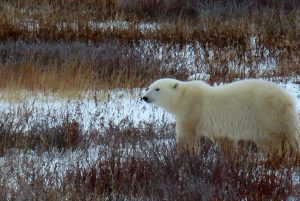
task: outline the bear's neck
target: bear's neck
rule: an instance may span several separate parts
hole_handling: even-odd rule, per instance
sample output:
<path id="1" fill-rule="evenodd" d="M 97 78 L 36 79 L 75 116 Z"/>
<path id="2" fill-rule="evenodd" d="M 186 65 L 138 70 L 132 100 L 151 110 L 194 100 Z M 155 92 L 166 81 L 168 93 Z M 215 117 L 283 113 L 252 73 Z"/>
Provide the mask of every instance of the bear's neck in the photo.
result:
<path id="1" fill-rule="evenodd" d="M 177 99 L 177 103 L 174 104 L 174 110 L 175 111 L 171 112 L 179 121 L 179 119 L 183 120 L 198 113 L 201 109 L 203 100 L 205 98 L 203 93 L 202 92 L 201 88 L 197 88 L 199 89 L 196 91 L 186 89 L 183 91 L 182 92 L 178 100 Z"/>
<path id="2" fill-rule="evenodd" d="M 183 89 L 183 91 L 181 91 L 181 93 L 178 99 L 174 99 L 177 101 L 173 104 L 173 107 L 169 112 L 175 116 L 177 118 L 179 118 L 182 114 L 183 113 L 185 108 L 184 99 L 183 99 L 187 94 L 186 95 L 187 90 Z"/>

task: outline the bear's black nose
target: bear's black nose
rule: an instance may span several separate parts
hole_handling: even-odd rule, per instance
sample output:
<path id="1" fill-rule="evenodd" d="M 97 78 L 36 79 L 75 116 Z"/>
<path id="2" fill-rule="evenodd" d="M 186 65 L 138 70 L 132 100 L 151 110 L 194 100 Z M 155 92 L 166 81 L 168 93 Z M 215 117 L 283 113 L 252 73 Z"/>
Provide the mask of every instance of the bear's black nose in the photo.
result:
<path id="1" fill-rule="evenodd" d="M 148 97 L 144 96 L 142 99 L 147 102 L 148 101 Z"/>

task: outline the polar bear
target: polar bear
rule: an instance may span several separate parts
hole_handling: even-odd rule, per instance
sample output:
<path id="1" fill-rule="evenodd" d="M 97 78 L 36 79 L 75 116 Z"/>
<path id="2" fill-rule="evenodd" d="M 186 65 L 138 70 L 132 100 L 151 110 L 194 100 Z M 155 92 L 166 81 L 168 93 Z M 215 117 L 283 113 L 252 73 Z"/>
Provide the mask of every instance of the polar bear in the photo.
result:
<path id="1" fill-rule="evenodd" d="M 229 147 L 235 150 L 239 141 L 250 141 L 255 143 L 259 147 L 269 156 L 274 154 L 283 153 L 287 147 L 292 151 L 298 151 L 299 147 L 298 116 L 293 99 L 286 91 L 275 84 L 267 81 L 254 79 L 244 80 L 220 86 L 213 87 L 201 81 L 181 81 L 174 79 L 165 78 L 156 81 L 150 85 L 142 99 L 148 103 L 152 103 L 164 109 L 175 116 L 177 121 L 176 126 L 177 142 L 180 149 L 185 148 L 195 150 L 199 150 L 199 141 L 200 137 L 206 137 L 218 144 L 223 148 Z M 227 146 L 221 146 L 221 142 L 226 144 Z"/>

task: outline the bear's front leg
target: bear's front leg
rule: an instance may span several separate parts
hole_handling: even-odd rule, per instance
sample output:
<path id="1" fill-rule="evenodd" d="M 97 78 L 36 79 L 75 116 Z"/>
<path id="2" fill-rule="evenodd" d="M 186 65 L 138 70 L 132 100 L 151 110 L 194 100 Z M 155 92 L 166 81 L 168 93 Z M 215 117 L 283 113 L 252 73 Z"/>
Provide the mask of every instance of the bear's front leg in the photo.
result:
<path id="1" fill-rule="evenodd" d="M 181 122 L 177 122 L 176 126 L 176 130 L 177 136 L 176 135 L 177 141 L 177 148 L 180 153 L 182 153 L 188 151 L 190 152 L 191 151 L 195 153 L 199 150 L 199 146 L 200 147 L 196 141 L 196 131 L 194 126 L 193 125 L 192 127 L 190 123 Z"/>

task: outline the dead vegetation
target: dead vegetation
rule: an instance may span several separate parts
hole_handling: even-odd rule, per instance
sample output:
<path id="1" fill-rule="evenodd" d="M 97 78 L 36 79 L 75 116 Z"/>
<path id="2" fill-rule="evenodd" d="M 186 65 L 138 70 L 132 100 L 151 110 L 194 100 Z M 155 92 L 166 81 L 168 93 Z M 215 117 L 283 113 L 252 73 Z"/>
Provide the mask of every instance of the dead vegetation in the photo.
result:
<path id="1" fill-rule="evenodd" d="M 74 0 L 61 1 L 55 0 L 16 0 L 12 1 L 0 1 L 0 90 L 18 94 L 19 90 L 68 93 L 73 97 L 82 92 L 106 89 L 146 87 L 153 80 L 163 77 L 174 77 L 181 80 L 192 79 L 204 79 L 211 84 L 229 82 L 239 79 L 250 78 L 264 78 L 284 82 L 292 78 L 298 83 L 300 54 L 299 1 L 295 0 L 208 1 L 196 0 L 153 0 L 149 1 L 131 0 L 78 1 Z M 30 117 L 34 115 L 34 110 L 24 114 L 0 113 L 0 200 L 260 200 L 286 200 L 299 198 L 300 161 L 297 157 L 293 163 L 275 169 L 262 161 L 260 151 L 250 154 L 242 151 L 232 158 L 225 157 L 221 151 L 210 142 L 205 142 L 202 152 L 198 155 L 179 155 L 175 148 L 175 129 L 173 124 L 162 122 L 141 123 L 136 125 L 126 118 L 118 126 L 113 121 L 98 128 L 91 127 L 86 131 L 80 123 L 66 114 L 63 122 L 52 126 L 56 119 L 55 115 L 37 122 L 31 122 L 30 129 L 25 129 Z M 14 115 L 25 116 L 16 128 Z"/>
<path id="2" fill-rule="evenodd" d="M 272 50 L 266 46 L 260 44 L 260 38 L 253 37 L 248 40 L 246 50 L 236 47 L 227 47 L 221 48 L 213 46 L 204 46 L 196 42 L 182 45 L 148 41 L 132 42 L 123 42 L 119 40 L 110 40 L 95 45 L 78 42 L 54 42 L 26 43 L 22 41 L 8 42 L 0 44 L 0 89 L 5 90 L 11 90 L 24 89 L 33 91 L 37 90 L 53 92 L 62 92 L 74 94 L 79 91 L 122 88 L 144 87 L 154 80 L 163 77 L 174 77 L 181 80 L 194 79 L 199 79 L 196 74 L 206 74 L 209 83 L 231 82 L 237 79 L 265 77 L 271 80 L 280 77 L 284 79 L 299 75 L 299 51 L 290 51 L 282 49 Z"/>
<path id="3" fill-rule="evenodd" d="M 82 0 L 70 0 L 66 1 L 52 0 L 29 0 L 21 1 L 19 0 L 9 1 L 1 0 L 1 8 L 5 11 L 10 11 L 11 15 L 15 15 L 28 18 L 42 18 L 47 19 L 51 18 L 76 20 L 81 19 L 85 20 L 93 18 L 102 20 L 113 19 L 123 19 L 131 21 L 138 20 L 172 20 L 180 18 L 186 18 L 190 20 L 198 19 L 204 15 L 212 15 L 213 14 L 218 17 L 225 16 L 223 17 L 238 15 L 238 17 L 243 17 L 247 13 L 269 10 L 273 10 L 288 11 L 299 8 L 300 4 L 297 0 L 261 0 L 263 1 L 255 0 L 246 1 L 240 0 L 236 0 L 228 2 L 223 0 L 219 1 L 189 0 L 185 1 L 179 0 L 152 0 L 148 1 L 132 0 L 118 1 L 120 0 L 105 0 L 101 1 L 89 0 L 86 1 Z M 63 12 L 66 15 L 58 15 Z"/>
<path id="4" fill-rule="evenodd" d="M 41 42 L 38 44 L 27 44 L 20 41 L 3 43 L 0 47 L 0 58 L 1 62 L 0 67 L 0 88 L 13 90 L 18 89 L 50 91 L 52 92 L 63 91 L 73 91 L 75 92 L 102 89 L 125 88 L 129 88 L 141 86 L 148 82 L 159 77 L 174 76 L 180 79 L 187 79 L 188 75 L 187 71 L 187 67 L 183 66 L 179 68 L 175 65 L 164 68 L 163 63 L 157 56 L 160 46 L 153 49 L 146 45 L 140 44 L 123 44 L 117 40 L 111 40 L 98 45 L 88 44 L 78 42 L 74 43 L 68 43 L 64 42 L 56 43 L 47 43 Z M 166 53 L 163 57 L 170 62 L 170 58 L 165 57 L 170 56 Z"/>
<path id="5" fill-rule="evenodd" d="M 142 86 L 160 77 L 174 77 L 184 80 L 196 73 L 208 73 L 210 83 L 228 82 L 249 77 L 263 77 L 271 79 L 279 76 L 284 77 L 293 76 L 299 74 L 299 51 L 300 47 L 299 14 L 299 2 L 294 0 L 284 1 L 275 0 L 267 1 L 234 1 L 230 2 L 222 1 L 190 1 L 171 0 L 136 2 L 138 1 L 117 1 L 113 0 L 101 1 L 37 1 L 2 1 L 0 23 L 0 39 L 1 43 L 0 58 L 1 78 L 0 89 L 16 89 L 61 91 L 137 87 Z"/>
<path id="6" fill-rule="evenodd" d="M 5 143 L 16 140 L 10 136 L 24 136 L 30 145 L 22 144 L 23 140 L 18 140 L 23 146 L 1 147 L 7 161 L 1 168 L 4 173 L 0 175 L 1 190 L 0 195 L 4 200 L 14 200 L 19 199 L 23 196 L 30 200 L 34 199 L 43 200 L 59 200 L 63 198 L 69 200 L 125 200 L 237 200 L 247 199 L 252 200 L 285 200 L 300 196 L 295 178 L 299 177 L 300 162 L 298 158 L 293 164 L 274 169 L 266 164 L 258 157 L 261 153 L 250 154 L 242 150 L 233 158 L 224 156 L 220 149 L 208 141 L 203 141 L 204 145 L 200 155 L 184 154 L 178 154 L 174 145 L 174 125 L 165 123 L 141 123 L 137 126 L 125 119 L 120 126 L 112 123 L 84 134 L 79 128 L 79 124 L 72 119 L 60 126 L 53 128 L 43 125 L 37 125 L 25 133 L 9 133 L 10 138 L 6 138 Z M 69 158 L 74 152 L 80 156 L 62 171 L 56 158 L 63 156 L 67 161 L 74 160 Z M 98 155 L 89 154 L 88 150 L 98 146 Z M 64 142 L 67 138 L 74 139 L 75 132 L 78 140 L 69 140 L 67 144 L 55 144 Z M 37 157 L 31 156 L 31 150 L 36 150 Z M 61 139 L 48 137 L 51 133 Z M 37 138 L 30 138 L 32 132 Z M 24 156 L 17 160 L 19 154 Z M 47 149 L 46 144 L 53 146 Z M 55 135 L 55 131 L 61 132 Z M 55 169 L 50 168 L 57 165 Z M 40 130 L 45 132 L 35 132 Z"/>

